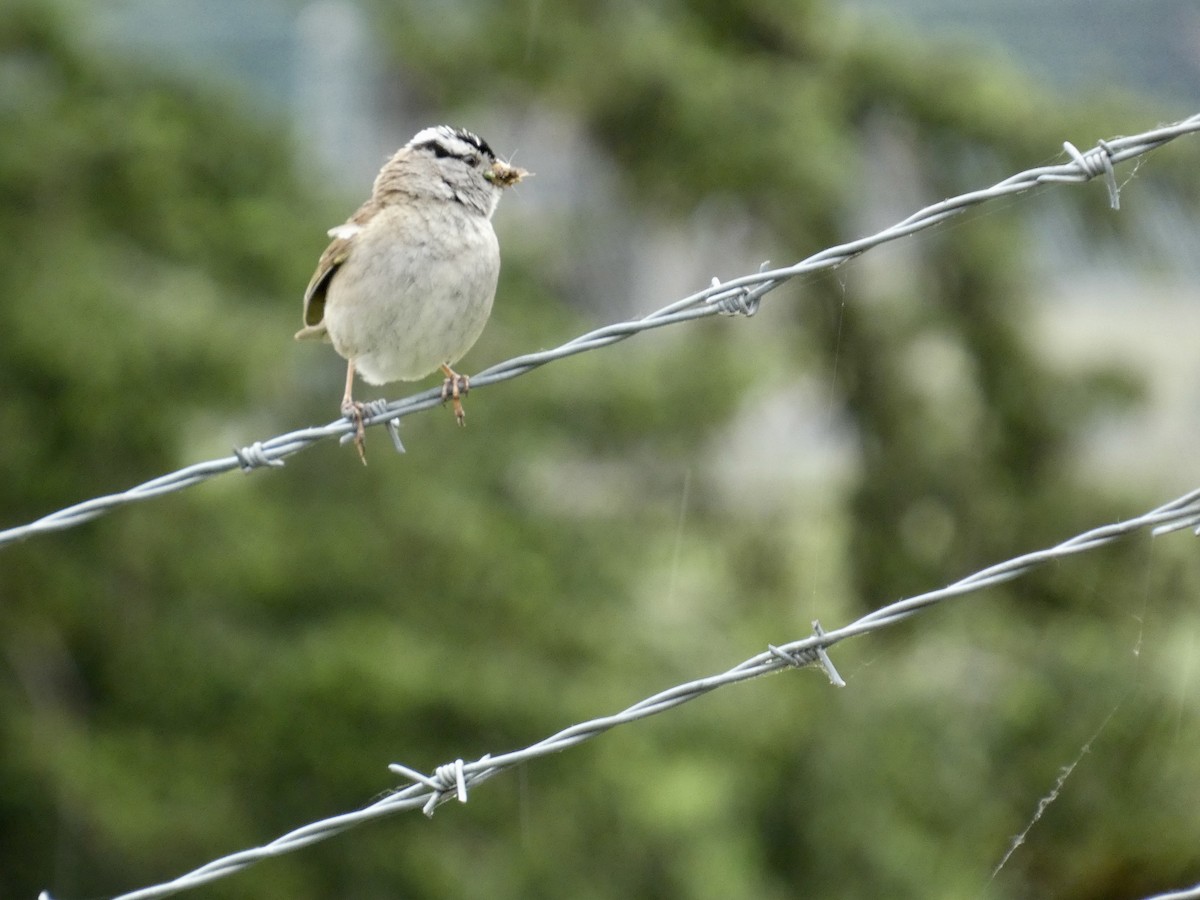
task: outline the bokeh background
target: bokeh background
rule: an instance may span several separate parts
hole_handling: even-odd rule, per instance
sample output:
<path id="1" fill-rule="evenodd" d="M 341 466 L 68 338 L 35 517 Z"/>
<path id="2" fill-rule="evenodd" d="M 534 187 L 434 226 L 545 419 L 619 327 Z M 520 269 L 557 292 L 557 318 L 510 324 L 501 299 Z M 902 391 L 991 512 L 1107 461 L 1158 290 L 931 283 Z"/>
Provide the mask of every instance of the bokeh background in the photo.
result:
<path id="1" fill-rule="evenodd" d="M 515 748 L 809 633 L 1027 551 L 1143 511 L 1195 486 L 1200 425 L 1198 143 L 1186 138 L 1119 172 L 1123 210 L 1111 212 L 1103 185 L 1060 187 L 997 203 L 770 294 L 758 315 L 655 331 L 471 395 L 466 430 L 441 409 L 404 419 L 405 457 L 373 429 L 370 467 L 330 440 L 271 470 L 232 475 L 0 550 L 0 897 L 100 898 L 147 885 L 374 799 L 398 784 L 384 767 L 393 760 L 421 770 Z M 0 15 L 0 521 L 6 527 L 284 431 L 335 419 L 344 366 L 328 347 L 293 344 L 303 290 L 330 228 L 355 209 L 382 159 L 422 126 L 444 122 L 470 127 L 538 176 L 507 195 L 495 220 L 505 259 L 495 313 L 465 372 L 658 307 L 710 282 L 796 259 L 887 225 L 920 207 L 1093 144 L 1190 114 L 1200 81 L 1200 16 L 1191 3 L 912 3 L 757 0 L 353 2 L 150 0 L 8 3 Z M 809 670 L 745 683 L 495 779 L 432 818 L 403 814 L 193 891 L 196 898 L 588 898 L 1135 897 L 1200 881 L 1200 609 L 1196 539 L 1184 534 L 1092 552 L 835 649 L 844 691 Z M 1057 798 L 1033 818 L 1072 762 Z M 1027 839 L 995 873 L 1019 831 Z"/>

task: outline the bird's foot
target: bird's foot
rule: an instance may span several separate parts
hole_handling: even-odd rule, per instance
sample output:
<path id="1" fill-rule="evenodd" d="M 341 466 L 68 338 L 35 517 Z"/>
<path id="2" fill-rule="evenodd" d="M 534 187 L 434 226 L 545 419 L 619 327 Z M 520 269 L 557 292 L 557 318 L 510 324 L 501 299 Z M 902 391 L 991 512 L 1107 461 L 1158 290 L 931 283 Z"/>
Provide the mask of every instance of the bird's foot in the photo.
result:
<path id="1" fill-rule="evenodd" d="M 442 402 L 451 401 L 456 420 L 460 426 L 465 425 L 465 413 L 461 400 L 469 392 L 470 386 L 469 377 L 455 372 L 447 365 L 442 365 L 441 369 L 446 375 L 443 385 L 441 395 Z"/>
<path id="2" fill-rule="evenodd" d="M 356 427 L 353 440 L 363 465 L 367 464 L 365 448 L 364 404 L 358 401 L 354 401 L 347 397 L 342 403 L 340 408 L 343 415 L 354 423 Z"/>

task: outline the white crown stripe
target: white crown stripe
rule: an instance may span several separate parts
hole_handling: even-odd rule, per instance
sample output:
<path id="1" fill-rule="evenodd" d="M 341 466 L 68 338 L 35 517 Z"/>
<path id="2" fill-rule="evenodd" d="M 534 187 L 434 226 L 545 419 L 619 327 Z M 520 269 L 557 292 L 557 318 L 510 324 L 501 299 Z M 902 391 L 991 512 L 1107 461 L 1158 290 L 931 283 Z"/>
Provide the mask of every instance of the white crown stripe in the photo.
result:
<path id="1" fill-rule="evenodd" d="M 424 128 L 407 143 L 409 147 L 432 143 L 438 145 L 449 155 L 461 158 L 474 154 L 482 153 L 491 158 L 496 158 L 485 140 L 465 129 L 457 129 L 444 125 Z"/>

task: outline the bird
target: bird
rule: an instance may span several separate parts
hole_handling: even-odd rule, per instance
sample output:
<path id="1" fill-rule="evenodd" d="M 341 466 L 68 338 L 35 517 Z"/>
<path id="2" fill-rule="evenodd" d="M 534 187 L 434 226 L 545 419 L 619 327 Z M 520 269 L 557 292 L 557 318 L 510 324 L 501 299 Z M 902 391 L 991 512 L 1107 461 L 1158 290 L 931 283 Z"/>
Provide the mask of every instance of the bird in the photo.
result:
<path id="1" fill-rule="evenodd" d="M 353 399 L 355 374 L 371 385 L 418 380 L 440 370 L 443 374 L 442 401 L 451 400 L 457 423 L 466 424 L 461 398 L 470 390 L 469 379 L 450 368 L 476 343 L 491 313 L 500 269 L 499 245 L 491 222 L 502 192 L 532 174 L 498 158 L 486 141 L 468 130 L 442 125 L 422 129 L 385 162 L 374 181 L 371 195 L 346 222 L 328 230 L 329 242 L 304 293 L 303 326 L 295 335 L 296 340 L 326 340 L 347 363 L 345 391 L 339 410 L 356 424 L 354 443 L 365 465 L 364 404 Z"/>

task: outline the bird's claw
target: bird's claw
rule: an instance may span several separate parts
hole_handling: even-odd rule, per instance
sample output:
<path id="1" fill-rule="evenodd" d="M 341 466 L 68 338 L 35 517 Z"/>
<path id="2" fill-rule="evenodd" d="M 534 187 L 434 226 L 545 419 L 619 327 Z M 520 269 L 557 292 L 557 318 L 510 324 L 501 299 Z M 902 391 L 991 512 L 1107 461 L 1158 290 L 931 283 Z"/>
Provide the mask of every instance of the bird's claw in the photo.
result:
<path id="1" fill-rule="evenodd" d="M 342 402 L 341 413 L 355 424 L 355 431 L 353 441 L 363 465 L 367 465 L 365 446 L 364 403 L 347 399 Z"/>
<path id="2" fill-rule="evenodd" d="M 443 371 L 446 375 L 442 388 L 441 397 L 443 405 L 447 400 L 451 401 L 456 420 L 460 426 L 465 426 L 465 412 L 460 398 L 466 396 L 470 389 L 470 381 L 468 376 L 458 374 L 446 366 L 442 366 Z"/>

